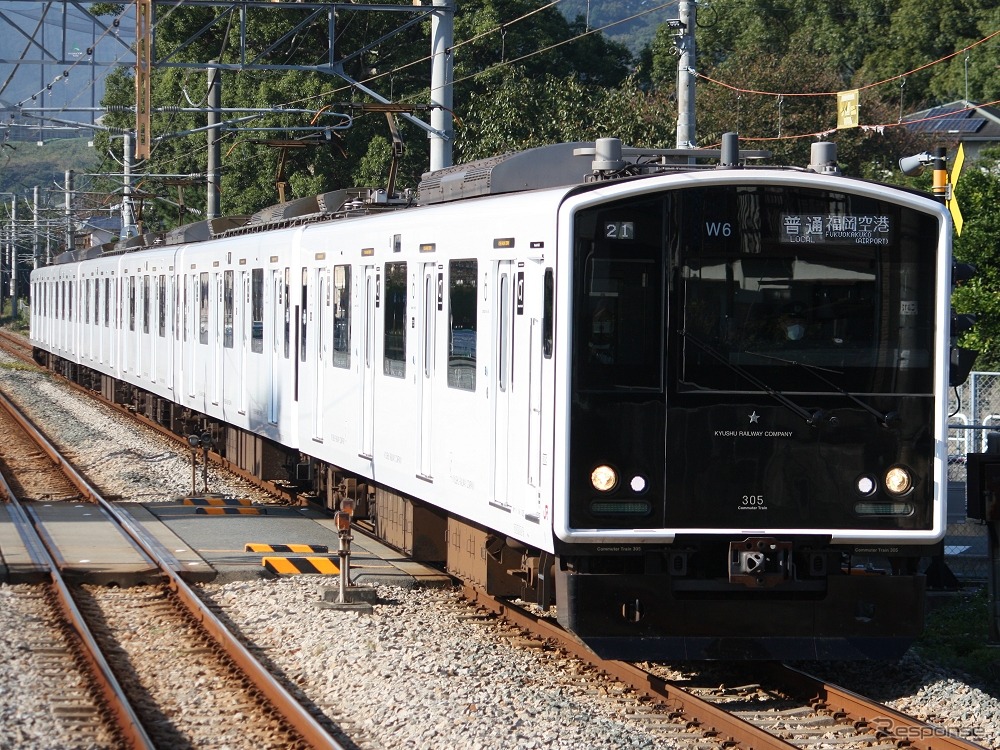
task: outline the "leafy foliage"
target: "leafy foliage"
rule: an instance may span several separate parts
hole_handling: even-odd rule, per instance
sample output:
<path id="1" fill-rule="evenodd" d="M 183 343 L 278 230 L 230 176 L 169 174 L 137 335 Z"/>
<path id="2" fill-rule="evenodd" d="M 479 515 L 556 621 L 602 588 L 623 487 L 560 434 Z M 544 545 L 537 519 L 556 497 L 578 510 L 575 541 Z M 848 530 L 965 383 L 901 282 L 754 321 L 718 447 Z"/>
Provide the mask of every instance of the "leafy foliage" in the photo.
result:
<path id="1" fill-rule="evenodd" d="M 977 269 L 976 275 L 954 292 L 953 301 L 957 311 L 974 313 L 977 318 L 976 326 L 963 336 L 961 344 L 980 352 L 976 366 L 977 370 L 994 371 L 1000 368 L 1000 309 L 1000 262 L 1000 216 L 996 209 L 1000 201 L 1000 151 L 984 152 L 984 157 L 979 162 L 965 168 L 956 186 L 955 193 L 964 217 L 963 234 L 955 240 L 955 255 L 958 260 L 974 264 Z"/>

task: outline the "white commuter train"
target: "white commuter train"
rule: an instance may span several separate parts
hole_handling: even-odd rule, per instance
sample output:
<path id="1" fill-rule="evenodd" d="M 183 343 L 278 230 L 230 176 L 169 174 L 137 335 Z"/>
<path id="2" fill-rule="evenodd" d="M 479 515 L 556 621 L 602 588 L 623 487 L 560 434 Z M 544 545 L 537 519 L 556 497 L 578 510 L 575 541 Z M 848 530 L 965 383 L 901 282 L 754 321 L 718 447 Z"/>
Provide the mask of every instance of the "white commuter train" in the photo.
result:
<path id="1" fill-rule="evenodd" d="M 370 512 L 388 540 L 474 573 L 487 588 L 558 602 L 559 619 L 599 653 L 626 659 L 887 657 L 901 652 L 922 627 L 924 579 L 915 564 L 941 541 L 945 525 L 946 391 L 949 377 L 950 219 L 939 203 L 914 192 L 839 176 L 825 145 L 810 170 L 742 167 L 731 141 L 715 169 L 688 163 L 705 152 L 640 151 L 608 138 L 593 144 L 562 144 L 427 174 L 412 206 L 374 192 L 342 191 L 319 197 L 305 217 L 281 206 L 250 221 L 208 222 L 122 246 L 68 255 L 31 275 L 31 337 L 39 360 L 181 431 L 210 430 L 232 462 L 272 479 L 283 465 L 304 495 L 332 507 L 347 481 L 374 489 Z M 885 575 L 860 575 L 856 564 L 874 553 L 890 558 Z"/>

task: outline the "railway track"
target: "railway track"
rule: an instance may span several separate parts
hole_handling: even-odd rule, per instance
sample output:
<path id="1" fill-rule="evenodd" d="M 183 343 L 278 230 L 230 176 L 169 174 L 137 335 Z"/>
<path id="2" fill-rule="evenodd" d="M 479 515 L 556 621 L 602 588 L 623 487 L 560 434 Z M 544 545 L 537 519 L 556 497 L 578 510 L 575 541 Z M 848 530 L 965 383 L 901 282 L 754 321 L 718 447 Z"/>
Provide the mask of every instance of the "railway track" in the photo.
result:
<path id="1" fill-rule="evenodd" d="M 756 664 L 753 673 L 741 674 L 738 667 L 727 666 L 724 671 L 717 667 L 681 677 L 657 664 L 637 665 L 600 661 L 556 627 L 505 602 L 492 600 L 475 589 L 467 589 L 467 597 L 490 618 L 494 613 L 510 620 L 518 628 L 523 628 L 525 641 L 542 641 L 572 654 L 590 669 L 603 672 L 620 682 L 620 698 L 627 711 L 640 717 L 659 736 L 696 748 L 734 747 L 775 749 L 824 747 L 932 750 L 974 750 L 982 746 L 799 672 L 774 665 L 765 668 Z"/>
<path id="2" fill-rule="evenodd" d="M 329 733 L 336 728 L 324 726 L 249 652 L 179 575 L 175 561 L 165 559 L 140 528 L 99 495 L 4 396 L 0 400 L 0 429 L 6 437 L 0 446 L 0 470 L 11 479 L 0 486 L 7 499 L 7 511 L 22 536 L 36 567 L 48 576 L 43 597 L 52 601 L 51 613 L 61 612 L 63 622 L 54 627 L 66 635 L 65 645 L 45 646 L 54 658 L 85 664 L 86 687 L 70 692 L 79 699 L 67 711 L 93 735 L 113 734 L 117 746 L 145 748 L 194 748 L 217 742 L 229 732 L 233 746 L 341 748 Z M 58 536 L 46 530 L 44 514 L 36 513 L 37 503 L 78 502 L 95 502 L 160 569 L 161 584 L 114 589 L 66 583 L 69 556 L 58 550 Z M 48 682 L 44 690 L 53 692 L 53 705 L 66 694 L 63 686 Z M 40 667 L 43 675 L 54 668 Z"/>
<path id="3" fill-rule="evenodd" d="M 549 618 L 541 617 L 509 602 L 486 595 L 480 589 L 467 585 L 463 593 L 469 602 L 523 630 L 525 638 L 533 638 L 567 653 L 620 682 L 632 703 L 642 705 L 646 720 L 659 724 L 663 737 L 683 738 L 695 747 L 707 746 L 756 750 L 780 750 L 822 748 L 864 748 L 874 750 L 987 750 L 983 746 L 796 669 L 776 663 L 734 664 L 710 663 L 696 673 L 682 676 L 666 665 L 629 663 L 599 659 Z"/>

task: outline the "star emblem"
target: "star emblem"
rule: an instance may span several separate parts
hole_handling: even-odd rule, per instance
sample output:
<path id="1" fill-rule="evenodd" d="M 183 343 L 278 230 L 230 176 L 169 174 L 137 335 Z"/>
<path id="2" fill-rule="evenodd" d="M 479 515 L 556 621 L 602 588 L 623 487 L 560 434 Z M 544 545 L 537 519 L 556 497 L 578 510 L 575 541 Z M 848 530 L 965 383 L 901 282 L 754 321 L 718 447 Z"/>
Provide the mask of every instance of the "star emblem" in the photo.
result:
<path id="1" fill-rule="evenodd" d="M 750 424 L 755 424 L 759 422 L 760 416 L 755 411 L 748 415 Z"/>

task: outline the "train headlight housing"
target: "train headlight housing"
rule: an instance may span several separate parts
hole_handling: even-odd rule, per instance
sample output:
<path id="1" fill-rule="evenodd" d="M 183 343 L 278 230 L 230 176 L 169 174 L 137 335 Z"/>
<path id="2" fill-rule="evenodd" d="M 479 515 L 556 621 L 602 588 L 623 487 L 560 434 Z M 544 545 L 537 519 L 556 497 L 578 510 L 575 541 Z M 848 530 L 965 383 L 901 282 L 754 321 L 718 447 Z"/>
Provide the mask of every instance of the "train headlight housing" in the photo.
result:
<path id="1" fill-rule="evenodd" d="M 593 470 L 591 474 L 591 482 L 594 489 L 600 492 L 608 492 L 615 488 L 618 482 L 617 474 L 613 468 L 607 465 L 600 465 Z"/>
<path id="2" fill-rule="evenodd" d="M 886 473 L 884 481 L 885 487 L 889 493 L 897 496 L 905 494 L 911 490 L 913 485 L 913 480 L 911 474 L 906 468 L 900 466 L 896 466 L 889 469 Z"/>
<path id="3" fill-rule="evenodd" d="M 631 478 L 629 485 L 632 491 L 637 494 L 642 494 L 648 489 L 648 482 L 644 476 L 637 474 Z"/>
<path id="4" fill-rule="evenodd" d="M 874 493 L 877 487 L 876 480 L 874 477 L 867 475 L 863 475 L 856 480 L 856 489 L 859 495 L 868 496 Z"/>

